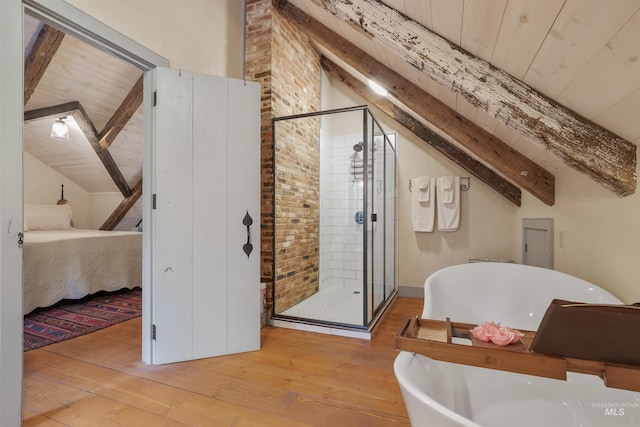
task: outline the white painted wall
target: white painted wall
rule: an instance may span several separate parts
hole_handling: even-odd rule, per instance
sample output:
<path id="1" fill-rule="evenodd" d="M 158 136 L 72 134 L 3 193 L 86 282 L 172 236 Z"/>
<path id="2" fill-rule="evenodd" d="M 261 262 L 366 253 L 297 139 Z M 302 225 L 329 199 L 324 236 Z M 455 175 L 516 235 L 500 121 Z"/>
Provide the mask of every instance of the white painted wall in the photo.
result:
<path id="1" fill-rule="evenodd" d="M 56 204 L 60 197 L 61 191 L 60 185 L 64 183 L 64 196 L 71 206 L 73 215 L 73 223 L 75 228 L 90 229 L 99 229 L 105 221 L 124 198 L 119 192 L 109 193 L 89 193 L 80 186 L 46 165 L 28 152 L 24 152 L 24 167 L 23 171 L 24 181 L 24 203 L 31 204 Z"/>
<path id="2" fill-rule="evenodd" d="M 522 218 L 533 217 L 554 217 L 555 269 L 587 280 L 611 292 L 626 303 L 640 302 L 640 220 L 640 197 L 637 193 L 621 199 L 580 173 L 567 169 L 556 175 L 556 203 L 551 208 L 523 191 L 522 208 L 516 211 L 515 222 L 516 231 L 515 256 L 516 261 L 520 262 L 522 258 L 521 248 L 522 242 Z M 565 247 L 560 247 L 563 239 Z M 565 237 L 560 239 L 560 232 Z"/>
<path id="3" fill-rule="evenodd" d="M 435 177 L 448 175 L 461 176 L 469 176 L 468 172 L 457 166 L 413 135 L 408 134 L 402 127 L 398 150 L 399 232 L 399 286 L 423 286 L 425 279 L 432 273 L 441 268 L 455 264 L 466 263 L 473 258 L 487 258 L 505 260 L 513 260 L 515 231 L 512 220 L 518 208 L 478 180 L 471 176 L 469 190 L 460 192 L 461 214 L 459 230 L 452 232 L 439 232 L 435 224 L 433 233 L 417 233 L 412 230 L 411 217 L 411 194 L 408 187 L 410 179 L 423 175 Z"/>
<path id="4" fill-rule="evenodd" d="M 117 192 L 112 193 L 90 193 L 89 196 L 90 214 L 89 219 L 89 228 L 94 229 L 99 229 L 105 221 L 120 203 L 123 199 L 122 193 Z M 129 231 L 128 229 L 122 231 Z M 118 227 L 117 230 L 121 230 Z"/>
<path id="5" fill-rule="evenodd" d="M 242 5 L 242 0 L 137 0 L 133 1 L 129 0 L 66 0 L 71 4 L 116 30 L 169 60 L 172 68 L 228 77 L 241 78 Z"/>
<path id="6" fill-rule="evenodd" d="M 64 184 L 64 197 L 69 203 L 72 209 L 72 216 L 74 227 L 79 228 L 90 228 L 89 223 L 90 209 L 89 194 L 78 185 L 43 163 L 38 159 L 27 152 L 24 152 L 23 158 L 24 170 L 23 168 L 24 186 L 24 203 L 29 204 L 42 204 L 55 205 L 60 198 L 61 192 L 61 184 Z"/>

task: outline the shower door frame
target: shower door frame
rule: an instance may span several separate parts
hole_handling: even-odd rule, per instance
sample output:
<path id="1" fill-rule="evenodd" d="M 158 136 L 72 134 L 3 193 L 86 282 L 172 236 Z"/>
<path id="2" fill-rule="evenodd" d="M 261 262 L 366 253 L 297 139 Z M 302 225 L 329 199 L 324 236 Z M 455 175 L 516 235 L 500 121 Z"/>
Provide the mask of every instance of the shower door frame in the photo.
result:
<path id="1" fill-rule="evenodd" d="M 376 320 L 376 316 L 383 311 L 390 301 L 392 296 L 397 293 L 397 277 L 394 266 L 393 287 L 389 295 L 386 295 L 387 289 L 386 283 L 387 277 L 387 244 L 387 227 L 391 226 L 394 231 L 394 237 L 392 259 L 395 267 L 397 250 L 396 245 L 397 237 L 396 218 L 397 212 L 394 203 L 394 216 L 392 224 L 388 224 L 387 213 L 387 149 L 392 149 L 394 153 L 394 175 L 393 190 L 394 200 L 396 196 L 396 178 L 395 173 L 397 160 L 395 147 L 390 143 L 389 135 L 367 107 L 364 111 L 363 126 L 363 138 L 365 142 L 364 168 L 363 173 L 365 180 L 369 175 L 369 162 L 367 157 L 369 150 L 373 153 L 375 146 L 375 140 L 377 136 L 382 136 L 382 172 L 384 186 L 382 190 L 382 209 L 376 209 L 374 205 L 375 179 L 376 170 L 375 157 L 371 160 L 371 194 L 368 194 L 369 185 L 364 185 L 364 193 L 363 198 L 365 214 L 363 245 L 367 252 L 364 258 L 363 273 L 364 302 L 363 313 L 363 323 L 366 327 Z M 382 245 L 383 249 L 382 256 L 382 300 L 376 305 L 375 291 L 376 287 L 375 261 L 376 239 L 373 239 L 371 248 L 368 247 L 369 231 L 368 221 L 373 221 L 372 216 L 369 212 L 369 206 L 373 207 L 371 211 L 377 215 L 382 212 L 383 224 Z M 369 304 L 369 285 L 372 291 L 370 307 Z M 371 223 L 371 233 L 374 233 L 374 227 Z M 372 131 L 369 138 L 368 132 L 370 127 Z M 370 266 L 368 263 L 370 256 L 372 261 Z M 378 129 L 381 133 L 376 133 L 374 129 Z M 369 127 L 368 118 L 372 121 Z M 394 143 L 398 137 L 394 136 Z"/>
<path id="2" fill-rule="evenodd" d="M 373 125 L 380 129 L 383 139 L 383 147 L 389 141 L 388 135 L 372 113 L 367 105 L 357 106 L 284 116 L 272 118 L 273 173 L 274 187 L 272 197 L 272 205 L 274 210 L 272 244 L 274 253 L 272 265 L 273 279 L 273 300 L 270 312 L 271 318 L 282 320 L 359 330 L 367 330 L 377 321 L 380 314 L 398 292 L 397 283 L 397 274 L 394 273 L 393 288 L 389 295 L 384 298 L 378 307 L 373 307 L 373 297 L 371 307 L 368 304 L 368 254 L 367 250 L 370 215 L 367 205 L 368 200 L 367 185 L 363 185 L 363 209 L 364 213 L 363 232 L 363 248 L 364 252 L 362 269 L 363 275 L 362 281 L 363 301 L 363 320 L 361 325 L 286 315 L 276 313 L 276 305 L 275 290 L 277 278 L 276 274 L 276 218 L 275 218 L 277 169 L 276 164 L 277 153 L 276 148 L 276 122 L 344 113 L 363 111 L 363 139 L 365 155 L 363 161 L 363 180 L 367 180 L 368 169 L 366 152 L 369 145 L 367 138 L 368 132 L 367 124 L 370 117 Z M 393 223 L 395 240 L 393 244 L 393 262 L 396 263 L 397 253 L 396 243 L 397 239 L 397 230 L 395 218 L 397 207 L 394 211 L 394 219 Z M 386 281 L 386 261 L 387 251 L 384 250 L 382 279 Z M 394 180 L 394 199 L 397 197 L 395 179 Z M 383 235 L 383 245 L 386 245 L 386 231 Z M 387 289 L 385 282 L 382 288 L 385 294 Z M 386 172 L 386 161 L 385 159 L 383 177 Z M 394 166 L 397 161 L 394 154 Z M 386 204 L 386 197 L 382 203 Z M 383 211 L 387 208 L 383 205 Z"/>

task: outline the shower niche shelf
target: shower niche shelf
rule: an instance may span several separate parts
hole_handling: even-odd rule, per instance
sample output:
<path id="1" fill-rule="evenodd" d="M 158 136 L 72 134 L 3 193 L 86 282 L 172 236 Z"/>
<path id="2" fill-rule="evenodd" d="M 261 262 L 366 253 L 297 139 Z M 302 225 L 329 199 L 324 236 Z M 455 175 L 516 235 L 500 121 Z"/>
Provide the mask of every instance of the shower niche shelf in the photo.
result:
<path id="1" fill-rule="evenodd" d="M 550 356 L 533 352 L 529 349 L 536 332 L 520 330 L 525 334 L 518 343 L 502 346 L 477 340 L 470 332 L 476 325 L 445 320 L 420 319 L 416 316 L 405 319 L 395 338 L 395 349 L 422 354 L 435 360 L 556 379 L 565 381 L 567 371 L 600 376 L 607 387 L 636 391 L 640 391 L 640 366 L 622 365 L 590 360 Z M 469 340 L 471 345 L 454 343 L 454 338 Z"/>

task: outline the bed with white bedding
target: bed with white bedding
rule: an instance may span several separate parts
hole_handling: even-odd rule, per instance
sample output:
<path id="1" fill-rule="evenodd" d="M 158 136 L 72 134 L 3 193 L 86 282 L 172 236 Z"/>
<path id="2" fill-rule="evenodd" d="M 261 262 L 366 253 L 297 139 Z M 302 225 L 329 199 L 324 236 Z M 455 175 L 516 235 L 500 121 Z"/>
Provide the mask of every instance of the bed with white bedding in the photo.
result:
<path id="1" fill-rule="evenodd" d="M 102 290 L 109 291 L 142 286 L 142 233 L 76 229 L 71 227 L 69 214 L 69 227 L 66 226 L 66 220 L 42 228 L 41 223 L 34 226 L 37 222 L 33 216 L 28 216 L 29 209 L 25 208 L 25 232 L 23 248 L 23 282 L 24 292 L 23 309 L 25 314 L 38 307 L 47 307 L 63 299 L 77 299 Z M 47 209 L 60 214 L 62 209 Z M 50 215 L 46 219 L 51 223 Z"/>

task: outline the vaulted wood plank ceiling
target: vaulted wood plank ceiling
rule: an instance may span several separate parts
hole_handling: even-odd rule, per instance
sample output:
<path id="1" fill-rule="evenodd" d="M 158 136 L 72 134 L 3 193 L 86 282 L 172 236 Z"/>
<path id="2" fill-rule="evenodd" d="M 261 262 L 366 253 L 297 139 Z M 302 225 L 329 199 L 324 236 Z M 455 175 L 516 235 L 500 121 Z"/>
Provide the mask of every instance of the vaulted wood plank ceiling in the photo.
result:
<path id="1" fill-rule="evenodd" d="M 556 172 L 564 168 L 558 160 L 592 178 L 621 197 L 636 192 L 636 143 L 640 141 L 640 127 L 637 112 L 640 106 L 640 0 L 624 0 L 611 5 L 595 0 L 495 1 L 432 0 L 423 2 L 362 0 L 291 0 L 290 3 L 425 91 L 538 163 Z M 338 54 L 339 60 L 349 63 L 349 56 Z M 286 1 L 277 1 L 278 8 L 286 8 Z M 377 70 L 373 68 L 369 73 L 375 76 Z"/>
<path id="2" fill-rule="evenodd" d="M 142 107 L 142 71 L 41 23 L 30 17 L 25 18 L 25 119 L 24 148 L 41 161 L 82 187 L 89 193 L 120 192 L 124 199 L 102 226 L 101 229 L 130 229 L 141 219 L 141 207 L 136 203 L 141 197 L 143 128 Z M 50 140 L 48 136 L 52 121 L 59 116 L 69 116 L 71 141 L 63 142 Z"/>

